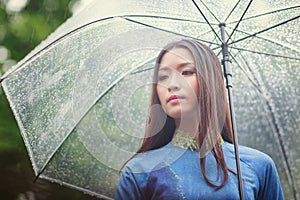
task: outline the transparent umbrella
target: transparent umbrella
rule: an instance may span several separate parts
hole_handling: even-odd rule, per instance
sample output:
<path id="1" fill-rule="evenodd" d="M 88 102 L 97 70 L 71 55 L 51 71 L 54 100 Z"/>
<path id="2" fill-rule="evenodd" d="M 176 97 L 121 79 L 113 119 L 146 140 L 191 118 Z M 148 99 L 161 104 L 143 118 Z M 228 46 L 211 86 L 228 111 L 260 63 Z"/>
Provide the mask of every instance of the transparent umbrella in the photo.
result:
<path id="1" fill-rule="evenodd" d="M 106 199 L 112 199 L 119 177 L 118 172 L 123 164 L 137 149 L 144 134 L 144 125 L 146 121 L 154 60 L 161 48 L 171 40 L 186 37 L 196 39 L 210 46 L 222 60 L 222 44 L 227 44 L 229 58 L 233 76 L 232 80 L 236 121 L 240 144 L 251 146 L 269 154 L 277 165 L 286 199 L 300 199 L 300 153 L 300 131 L 299 88 L 300 78 L 299 19 L 300 4 L 296 1 L 222 1 L 185 1 L 181 0 L 165 1 L 104 1 L 94 0 L 80 12 L 69 19 L 6 74 L 0 79 L 18 123 L 37 177 L 48 179 Z"/>

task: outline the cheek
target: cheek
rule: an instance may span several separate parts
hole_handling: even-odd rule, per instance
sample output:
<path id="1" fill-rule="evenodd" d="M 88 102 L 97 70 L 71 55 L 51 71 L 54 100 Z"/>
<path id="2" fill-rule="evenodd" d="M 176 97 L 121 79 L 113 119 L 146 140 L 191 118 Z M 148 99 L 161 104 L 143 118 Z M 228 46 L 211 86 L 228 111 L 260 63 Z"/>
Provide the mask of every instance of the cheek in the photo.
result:
<path id="1" fill-rule="evenodd" d="M 161 107 L 164 112 L 166 113 L 166 105 L 165 98 L 167 98 L 163 95 L 167 92 L 165 92 L 163 87 L 159 86 L 161 87 L 157 86 L 156 89 L 157 94 L 160 104 Z"/>
<path id="2" fill-rule="evenodd" d="M 165 92 L 164 93 L 164 89 L 161 85 L 157 85 L 156 90 L 158 97 L 160 101 L 161 103 L 162 101 L 162 99 Z"/>
<path id="3" fill-rule="evenodd" d="M 194 93 L 197 97 L 198 95 L 199 91 L 198 93 L 199 89 L 197 81 L 195 84 L 194 82 L 193 89 Z"/>
<path id="4" fill-rule="evenodd" d="M 189 90 L 194 93 L 194 95 L 198 96 L 198 92 L 199 88 L 197 78 L 195 78 L 189 81 Z"/>

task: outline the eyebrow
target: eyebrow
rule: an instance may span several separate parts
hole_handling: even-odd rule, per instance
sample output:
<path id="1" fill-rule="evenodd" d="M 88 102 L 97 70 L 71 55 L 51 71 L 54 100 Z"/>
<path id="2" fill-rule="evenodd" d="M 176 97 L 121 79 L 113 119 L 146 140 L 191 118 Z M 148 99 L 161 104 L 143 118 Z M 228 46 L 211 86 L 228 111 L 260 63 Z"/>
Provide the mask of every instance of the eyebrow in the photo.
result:
<path id="1" fill-rule="evenodd" d="M 187 65 L 193 65 L 194 67 L 194 63 L 189 62 L 185 62 L 180 64 L 176 67 L 178 68 L 182 68 L 186 66 Z M 166 66 L 161 66 L 159 69 L 159 71 L 163 70 L 161 71 L 166 71 L 170 70 L 170 67 Z"/>

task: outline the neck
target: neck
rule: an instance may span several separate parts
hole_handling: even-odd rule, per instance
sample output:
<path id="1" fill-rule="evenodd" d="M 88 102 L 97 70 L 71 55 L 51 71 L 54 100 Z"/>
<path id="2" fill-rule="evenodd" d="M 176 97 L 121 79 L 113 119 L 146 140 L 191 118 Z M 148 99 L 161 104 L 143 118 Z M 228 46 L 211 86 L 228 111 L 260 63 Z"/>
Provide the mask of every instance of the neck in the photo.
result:
<path id="1" fill-rule="evenodd" d="M 196 133 L 197 135 L 199 122 L 198 119 L 195 117 L 183 117 L 185 118 L 175 119 L 176 128 L 194 137 L 195 137 Z"/>

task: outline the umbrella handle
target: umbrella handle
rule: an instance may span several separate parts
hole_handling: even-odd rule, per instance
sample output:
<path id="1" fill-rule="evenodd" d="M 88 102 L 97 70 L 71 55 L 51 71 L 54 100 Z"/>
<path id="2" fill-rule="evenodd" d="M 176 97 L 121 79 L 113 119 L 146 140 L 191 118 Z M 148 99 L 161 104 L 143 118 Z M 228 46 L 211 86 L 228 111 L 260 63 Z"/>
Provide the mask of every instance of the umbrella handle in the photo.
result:
<path id="1" fill-rule="evenodd" d="M 223 40 L 222 47 L 222 53 L 223 57 L 222 61 L 224 76 L 226 80 L 226 86 L 228 94 L 228 101 L 230 113 L 231 123 L 233 138 L 234 148 L 235 152 L 235 156 L 237 171 L 239 188 L 239 192 L 240 200 L 244 200 L 244 194 L 243 183 L 240 165 L 239 151 L 238 148 L 238 139 L 236 129 L 236 124 L 234 107 L 232 97 L 233 97 L 232 92 L 232 84 L 231 80 L 232 76 L 229 64 L 230 64 L 230 61 L 228 53 L 228 45 L 226 41 L 225 32 L 225 24 L 221 23 L 219 26 L 221 30 L 222 42 Z"/>

